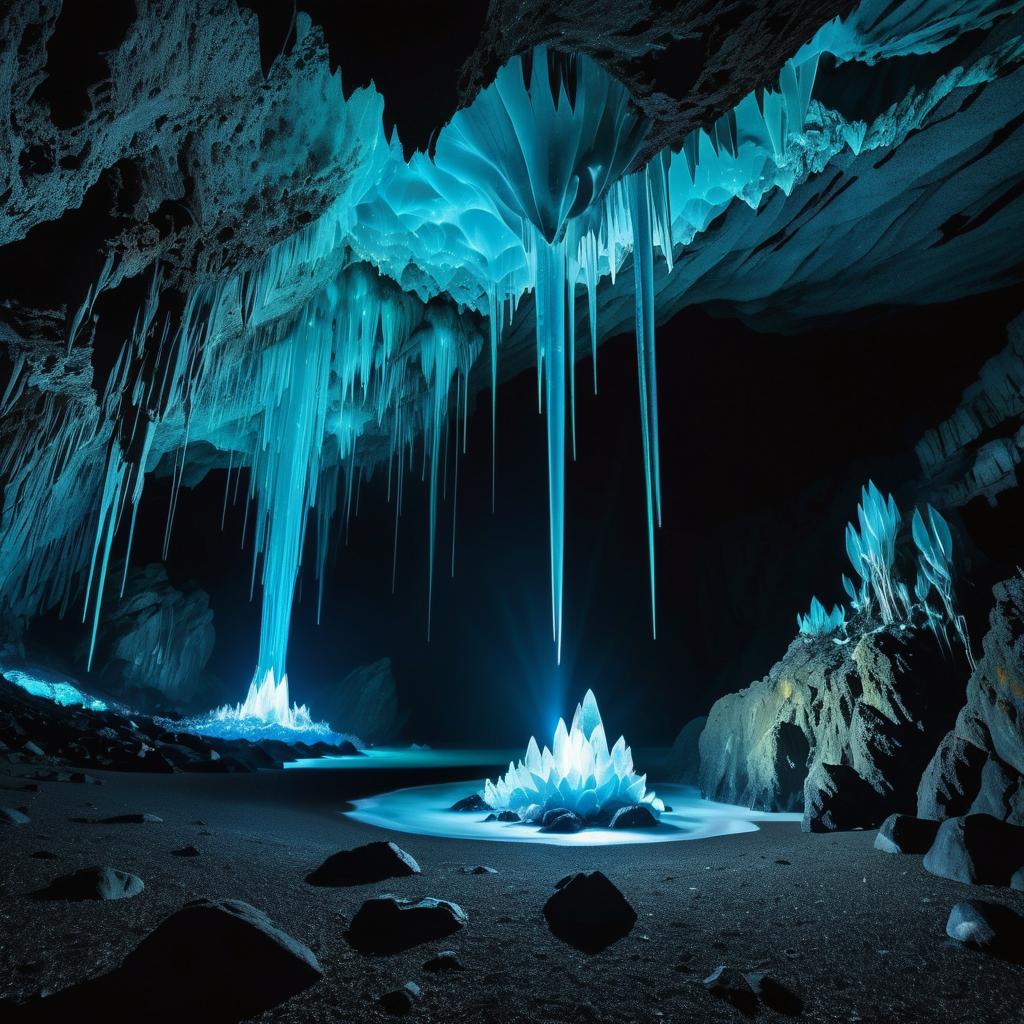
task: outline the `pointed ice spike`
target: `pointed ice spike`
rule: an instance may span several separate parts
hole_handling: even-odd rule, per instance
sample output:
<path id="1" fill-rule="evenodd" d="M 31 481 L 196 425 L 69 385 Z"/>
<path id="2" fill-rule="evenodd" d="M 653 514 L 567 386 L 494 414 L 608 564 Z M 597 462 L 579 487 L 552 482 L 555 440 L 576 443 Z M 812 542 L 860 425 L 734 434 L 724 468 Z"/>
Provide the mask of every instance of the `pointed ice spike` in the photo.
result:
<path id="1" fill-rule="evenodd" d="M 580 727 L 584 735 L 589 739 L 595 728 L 603 724 L 595 696 L 592 689 L 587 689 L 581 707 L 581 714 Z"/>

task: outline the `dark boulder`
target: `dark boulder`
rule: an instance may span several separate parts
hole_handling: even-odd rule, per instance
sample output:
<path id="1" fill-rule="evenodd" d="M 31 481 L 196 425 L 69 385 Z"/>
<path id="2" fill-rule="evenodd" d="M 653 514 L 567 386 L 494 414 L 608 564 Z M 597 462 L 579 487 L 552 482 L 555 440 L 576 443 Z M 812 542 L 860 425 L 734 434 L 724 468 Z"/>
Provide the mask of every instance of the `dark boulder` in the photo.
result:
<path id="1" fill-rule="evenodd" d="M 820 833 L 874 827 L 878 825 L 885 813 L 885 806 L 875 789 L 850 766 L 817 762 L 813 765 L 807 777 L 804 788 L 804 810 L 802 824 L 803 831 Z"/>
<path id="2" fill-rule="evenodd" d="M 38 898 L 75 901 L 80 900 L 101 900 L 105 901 L 118 900 L 132 897 L 142 892 L 144 888 L 144 882 L 135 875 L 108 867 L 90 866 L 54 879 L 47 888 L 37 894 Z"/>
<path id="3" fill-rule="evenodd" d="M 633 806 L 620 808 L 615 813 L 610 822 L 610 828 L 621 829 L 649 828 L 658 826 L 658 820 L 647 806 L 641 804 Z"/>
<path id="4" fill-rule="evenodd" d="M 349 850 L 341 851 L 330 856 L 316 869 L 306 876 L 306 881 L 317 886 L 350 886 L 377 882 L 390 877 L 403 877 L 422 873 L 414 858 L 392 842 L 374 842 Z"/>
<path id="5" fill-rule="evenodd" d="M 330 686 L 318 702 L 318 711 L 328 720 L 368 743 L 394 743 L 403 726 L 403 718 L 399 708 L 398 695 L 390 658 L 386 657 L 372 663 L 357 667 L 339 682 Z"/>
<path id="6" fill-rule="evenodd" d="M 546 902 L 543 912 L 551 930 L 559 939 L 586 953 L 596 953 L 630 933 L 637 919 L 636 913 L 619 889 L 601 871 L 579 872 L 558 882 L 556 891 Z"/>
<path id="7" fill-rule="evenodd" d="M 193 845 L 190 844 L 171 851 L 174 856 L 189 858 L 199 856 L 201 852 Z"/>
<path id="8" fill-rule="evenodd" d="M 1024 827 L 1012 825 L 988 814 L 972 814 L 946 820 L 938 829 L 935 840 L 924 859 L 924 867 L 933 874 L 970 884 L 987 884 L 1007 886 L 1015 872 L 1024 865 Z"/>
<path id="9" fill-rule="evenodd" d="M 998 956 L 1011 956 L 1024 959 L 1024 918 L 1009 907 L 988 901 L 968 900 L 956 904 L 952 909 L 945 929 L 948 936 L 967 945 Z"/>
<path id="10" fill-rule="evenodd" d="M 460 812 L 477 812 L 490 811 L 493 809 L 482 798 L 479 794 L 474 793 L 455 802 L 450 808 L 451 811 Z"/>
<path id="11" fill-rule="evenodd" d="M 899 854 L 924 854 L 931 848 L 940 824 L 935 821 L 902 814 L 892 814 L 882 824 L 874 842 L 874 847 L 884 852 Z"/>
<path id="12" fill-rule="evenodd" d="M 16 808 L 0 807 L 0 825 L 6 825 L 16 827 L 22 826 L 30 822 L 30 818 L 26 814 Z"/>
<path id="13" fill-rule="evenodd" d="M 129 813 L 97 819 L 96 823 L 101 824 L 131 824 L 162 823 L 163 819 L 151 813 L 145 812 L 140 813 Z"/>
<path id="14" fill-rule="evenodd" d="M 346 937 L 351 945 L 361 952 L 374 954 L 398 952 L 431 940 L 445 937 L 459 930 L 468 923 L 468 916 L 456 903 L 427 897 L 417 901 L 394 896 L 381 896 L 364 902 L 353 919 Z"/>
<path id="15" fill-rule="evenodd" d="M 520 816 L 517 812 L 510 810 L 503 810 L 496 815 L 495 820 L 505 823 L 518 823 L 522 820 Z"/>
<path id="16" fill-rule="evenodd" d="M 552 812 L 543 816 L 546 823 L 541 827 L 540 831 L 545 833 L 566 834 L 576 833 L 583 829 L 584 823 L 576 814 L 570 811 L 562 811 L 551 816 Z"/>
<path id="17" fill-rule="evenodd" d="M 382 1008 L 387 1012 L 394 1015 L 404 1015 L 410 1012 L 414 1004 L 421 997 L 421 989 L 415 982 L 409 981 L 399 989 L 386 993 L 380 997 L 379 1002 Z"/>
<path id="18" fill-rule="evenodd" d="M 421 969 L 434 973 L 460 972 L 465 969 L 454 950 L 444 950 L 423 964 Z"/>

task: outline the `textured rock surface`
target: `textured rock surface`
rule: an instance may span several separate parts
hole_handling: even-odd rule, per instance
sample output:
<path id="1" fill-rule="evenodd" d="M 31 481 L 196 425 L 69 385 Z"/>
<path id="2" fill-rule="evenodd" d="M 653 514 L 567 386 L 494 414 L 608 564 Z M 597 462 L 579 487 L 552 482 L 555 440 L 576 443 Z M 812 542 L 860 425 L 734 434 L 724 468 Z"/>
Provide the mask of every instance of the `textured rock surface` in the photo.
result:
<path id="1" fill-rule="evenodd" d="M 403 722 L 399 707 L 397 691 L 390 658 L 384 658 L 351 671 L 338 685 L 329 688 L 318 704 L 318 712 L 340 728 L 366 742 L 379 744 L 395 740 Z"/>
<path id="2" fill-rule="evenodd" d="M 929 432 L 918 442 L 915 451 L 925 476 L 934 491 L 934 503 L 941 507 L 962 505 L 981 495 L 994 505 L 999 494 L 1017 485 L 1016 470 L 1024 451 L 1024 315 L 1020 315 L 1007 325 L 1008 342 L 1005 349 L 982 366 L 975 383 L 966 389 L 954 414 Z"/>
<path id="3" fill-rule="evenodd" d="M 938 819 L 975 812 L 988 814 L 1024 826 L 1024 578 L 1016 576 L 994 586 L 995 604 L 990 614 L 988 632 L 983 640 L 983 655 L 967 684 L 966 701 L 951 731 L 944 736 L 922 776 L 918 791 L 918 815 Z"/>
<path id="4" fill-rule="evenodd" d="M 916 782 L 929 757 L 934 737 L 955 715 L 957 679 L 963 670 L 954 660 L 944 658 L 931 634 L 883 628 L 840 645 L 829 640 L 798 637 L 764 679 L 715 702 L 700 740 L 700 785 L 705 797 L 764 810 L 795 810 L 805 807 L 805 781 L 818 817 L 829 810 L 826 799 L 838 767 L 848 778 L 858 777 L 857 789 L 862 821 L 852 805 L 834 811 L 845 827 L 878 825 L 889 813 L 912 807 Z M 868 788 L 877 795 L 873 804 L 867 794 Z"/>
<path id="5" fill-rule="evenodd" d="M 112 589 L 97 644 L 97 663 L 104 667 L 98 675 L 103 688 L 142 710 L 163 704 L 186 708 L 205 692 L 203 672 L 213 652 L 216 637 L 207 593 L 192 584 L 179 588 L 172 585 L 162 564 L 153 563 L 140 568 L 129 567 L 123 598 L 115 599 L 124 567 L 113 567 Z M 87 650 L 79 652 L 83 665 Z"/>
<path id="6" fill-rule="evenodd" d="M 380 881 L 390 877 L 404 877 L 421 873 L 420 868 L 414 858 L 392 842 L 374 842 L 349 850 L 339 852 L 329 857 L 316 869 L 307 876 L 307 882 L 321 886 L 348 886 Z"/>
<path id="7" fill-rule="evenodd" d="M 461 907 L 449 901 L 426 897 L 418 901 L 394 896 L 381 896 L 364 902 L 355 915 L 346 936 L 353 947 L 364 953 L 391 953 L 410 948 L 425 942 L 450 935 L 464 927 L 468 922 L 468 917 Z"/>

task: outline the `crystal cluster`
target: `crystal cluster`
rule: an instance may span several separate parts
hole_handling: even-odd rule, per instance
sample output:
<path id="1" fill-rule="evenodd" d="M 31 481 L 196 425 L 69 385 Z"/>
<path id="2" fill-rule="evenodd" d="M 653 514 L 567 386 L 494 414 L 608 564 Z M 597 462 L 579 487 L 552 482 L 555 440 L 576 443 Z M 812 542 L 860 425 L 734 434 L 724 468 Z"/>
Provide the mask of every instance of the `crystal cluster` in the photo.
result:
<path id="1" fill-rule="evenodd" d="M 488 779 L 481 794 L 484 801 L 496 811 L 508 810 L 517 812 L 524 821 L 537 821 L 549 810 L 564 807 L 590 823 L 608 816 L 621 807 L 642 804 L 657 818 L 665 808 L 663 802 L 646 789 L 646 775 L 635 774 L 631 751 L 621 736 L 610 750 L 594 693 L 588 689 L 581 705 L 577 705 L 570 729 L 560 718 L 554 734 L 553 749 L 539 748 L 535 738 L 530 739 L 525 758 L 516 765 L 510 762 L 507 774 L 493 783 Z"/>

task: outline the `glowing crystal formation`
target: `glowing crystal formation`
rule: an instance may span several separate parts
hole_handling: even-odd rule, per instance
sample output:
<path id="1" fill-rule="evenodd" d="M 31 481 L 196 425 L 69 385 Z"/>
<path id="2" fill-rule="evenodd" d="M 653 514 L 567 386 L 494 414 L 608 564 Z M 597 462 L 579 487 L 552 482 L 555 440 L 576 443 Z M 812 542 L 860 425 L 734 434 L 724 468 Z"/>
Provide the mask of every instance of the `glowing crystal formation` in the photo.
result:
<path id="1" fill-rule="evenodd" d="M 630 749 L 621 735 L 610 750 L 595 696 L 589 689 L 581 704 L 577 706 L 570 728 L 559 718 L 553 741 L 553 749 L 539 748 L 535 738 L 531 737 L 525 757 L 518 765 L 510 763 L 507 773 L 495 782 L 487 780 L 480 795 L 493 810 L 515 810 L 524 820 L 537 821 L 546 811 L 564 807 L 587 821 L 626 806 L 642 804 L 657 818 L 664 810 L 664 803 L 646 788 L 646 775 L 636 775 Z"/>
<path id="2" fill-rule="evenodd" d="M 107 711 L 107 704 L 82 692 L 78 687 L 66 680 L 48 680 L 21 669 L 0 667 L 0 673 L 5 679 L 29 693 L 52 701 L 63 706 L 80 706 L 93 711 Z"/>

